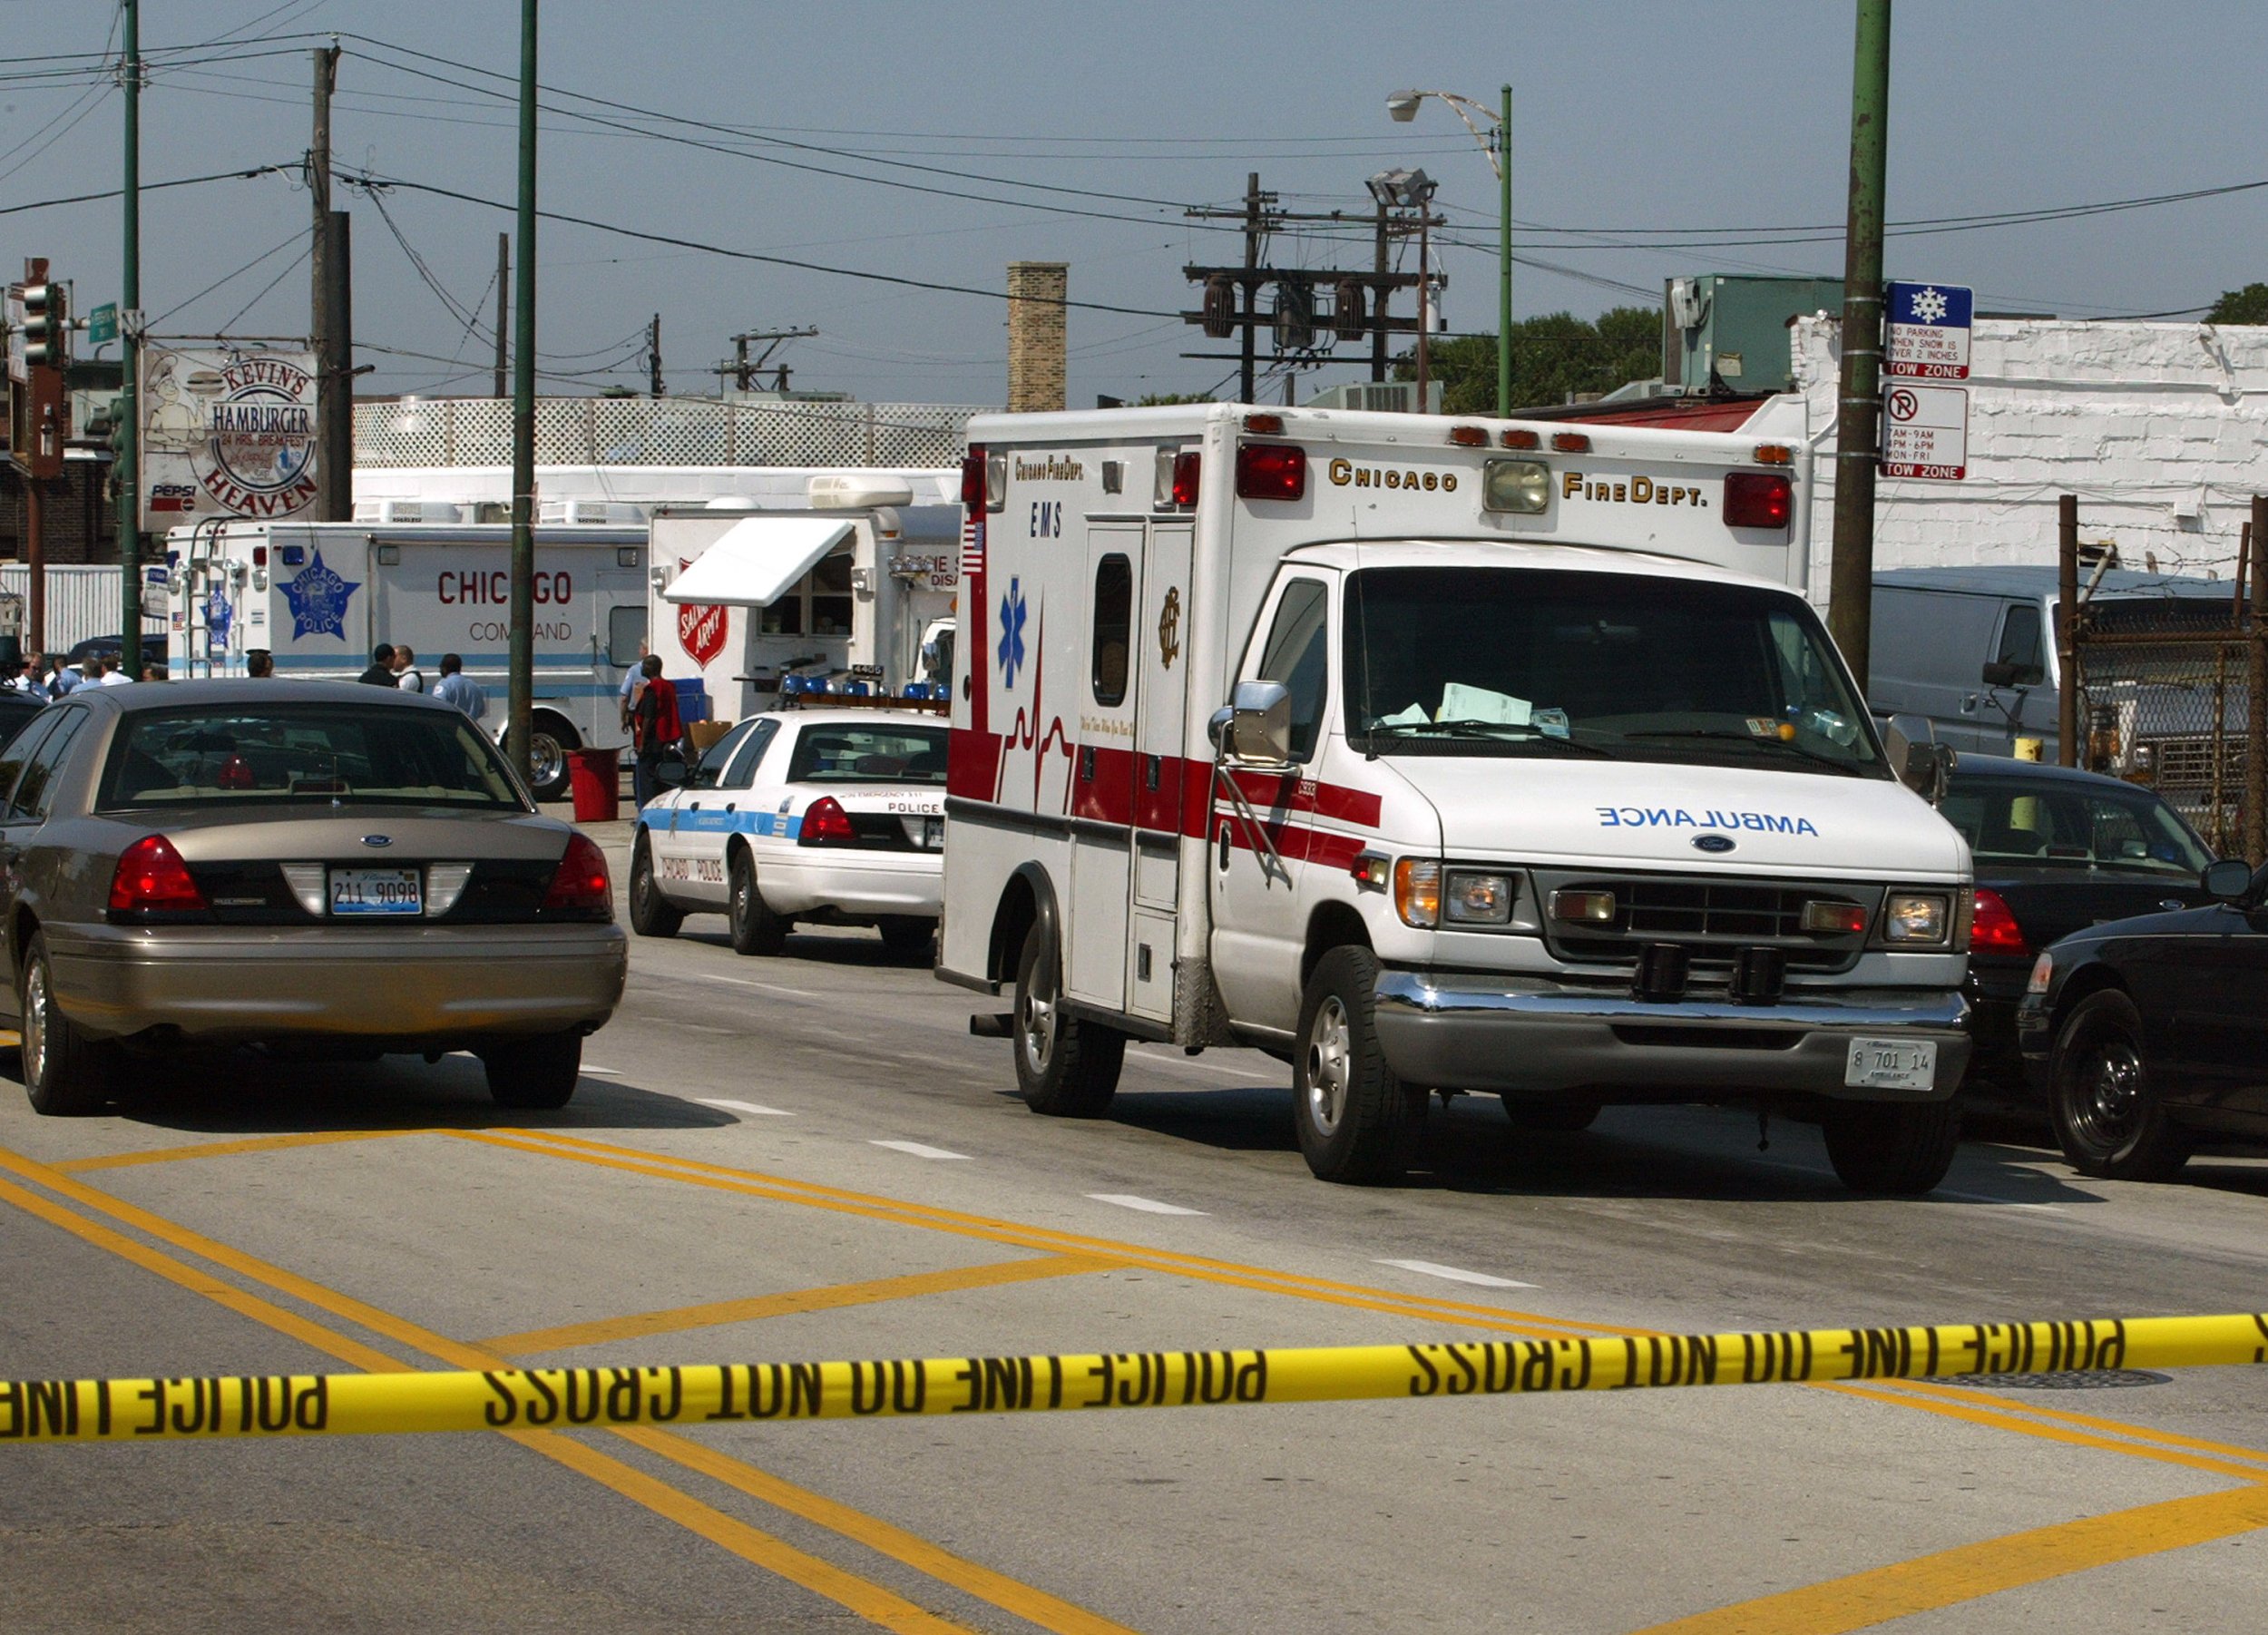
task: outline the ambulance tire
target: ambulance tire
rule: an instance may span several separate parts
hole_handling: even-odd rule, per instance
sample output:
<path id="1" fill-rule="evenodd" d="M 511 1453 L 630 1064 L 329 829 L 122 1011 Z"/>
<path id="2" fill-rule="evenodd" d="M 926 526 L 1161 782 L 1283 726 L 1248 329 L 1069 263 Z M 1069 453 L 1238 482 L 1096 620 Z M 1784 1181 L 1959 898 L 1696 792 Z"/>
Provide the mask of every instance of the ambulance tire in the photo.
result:
<path id="1" fill-rule="evenodd" d="M 1864 1194 L 1912 1197 L 1926 1194 L 1940 1185 L 1950 1169 L 1959 1141 L 1959 1107 L 1954 1101 L 1928 1104 L 1842 1103 L 1829 1109 L 1822 1122 L 1822 1132 L 1833 1169 L 1849 1190 Z"/>
<path id="2" fill-rule="evenodd" d="M 499 1107 L 518 1110 L 555 1110 L 567 1105 L 580 1079 L 582 1036 L 580 1029 L 500 1041 L 480 1052 L 492 1098 Z"/>
<path id="3" fill-rule="evenodd" d="M 1126 1034 L 1070 1013 L 1063 1003 L 1061 962 L 1053 934 L 1042 924 L 1035 924 L 1027 934 L 1019 961 L 1012 1040 L 1020 1093 L 1032 1111 L 1046 1116 L 1092 1118 L 1105 1113 L 1115 1093 L 1123 1063 Z"/>
<path id="4" fill-rule="evenodd" d="M 746 847 L 736 846 L 729 857 L 728 872 L 728 917 L 730 944 L 736 953 L 746 955 L 777 955 L 783 953 L 790 922 L 769 909 L 763 901 L 752 861 Z"/>
<path id="5" fill-rule="evenodd" d="M 1500 1098 L 1511 1122 L 1521 1130 L 1539 1132 L 1573 1133 L 1586 1131 L 1595 1122 L 1602 1109 L 1600 1102 L 1589 1100 L 1544 1101 L 1505 1092 Z"/>
<path id="6" fill-rule="evenodd" d="M 661 893 L 654 875 L 650 842 L 642 829 L 634 847 L 629 886 L 630 920 L 633 930 L 642 936 L 670 938 L 681 928 L 685 911 L 670 904 Z"/>
<path id="7" fill-rule="evenodd" d="M 1313 1173 L 1321 1180 L 1345 1184 L 1373 1184 L 1398 1180 L 1406 1169 L 1428 1105 L 1425 1088 L 1403 1085 L 1386 1064 L 1374 1023 L 1374 1005 L 1378 961 L 1370 948 L 1349 944 L 1324 954 L 1308 982 L 1300 1010 L 1298 1054 L 1294 1059 L 1294 1121 L 1298 1143 Z"/>

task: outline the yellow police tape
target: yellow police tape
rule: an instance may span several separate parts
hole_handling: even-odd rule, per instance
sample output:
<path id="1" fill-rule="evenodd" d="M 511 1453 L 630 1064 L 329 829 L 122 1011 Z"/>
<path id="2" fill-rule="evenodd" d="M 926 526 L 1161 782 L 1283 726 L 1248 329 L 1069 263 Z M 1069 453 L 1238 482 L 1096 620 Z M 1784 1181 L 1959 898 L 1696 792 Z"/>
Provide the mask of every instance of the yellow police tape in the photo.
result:
<path id="1" fill-rule="evenodd" d="M 523 1429 L 1465 1396 L 1507 1394 L 2258 1364 L 2268 1361 L 2268 1313 L 2214 1316 L 1687 1336 L 1643 1336 L 1309 1348 L 416 1373 L 0 1382 L 0 1440 L 79 1441 Z"/>

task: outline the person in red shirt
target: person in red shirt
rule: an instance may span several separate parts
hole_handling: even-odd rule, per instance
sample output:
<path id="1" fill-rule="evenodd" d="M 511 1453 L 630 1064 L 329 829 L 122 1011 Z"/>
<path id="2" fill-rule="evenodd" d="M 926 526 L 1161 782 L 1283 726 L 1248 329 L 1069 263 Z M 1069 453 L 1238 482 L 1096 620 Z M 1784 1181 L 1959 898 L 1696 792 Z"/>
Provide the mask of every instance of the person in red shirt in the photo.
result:
<path id="1" fill-rule="evenodd" d="M 632 702 L 632 722 L 636 752 L 633 775 L 634 801 L 640 808 L 660 792 L 660 768 L 664 757 L 675 750 L 683 734 L 675 686 L 661 675 L 662 662 L 659 655 L 649 654 L 640 663 L 644 678 Z"/>

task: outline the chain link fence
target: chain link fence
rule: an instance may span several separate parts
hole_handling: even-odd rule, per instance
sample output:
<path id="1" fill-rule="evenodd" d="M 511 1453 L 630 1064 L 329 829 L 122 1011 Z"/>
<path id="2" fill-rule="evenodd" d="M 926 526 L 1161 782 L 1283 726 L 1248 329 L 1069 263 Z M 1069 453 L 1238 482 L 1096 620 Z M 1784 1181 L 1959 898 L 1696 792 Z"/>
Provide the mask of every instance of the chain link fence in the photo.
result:
<path id="1" fill-rule="evenodd" d="M 957 465 L 965 450 L 965 423 L 984 408 L 975 406 L 817 401 L 738 402 L 692 398 L 539 398 L 536 407 L 535 462 L 544 465 L 801 466 L 948 467 Z M 354 458 L 357 468 L 510 465 L 511 404 L 503 398 L 407 399 L 357 403 L 354 413 Z"/>

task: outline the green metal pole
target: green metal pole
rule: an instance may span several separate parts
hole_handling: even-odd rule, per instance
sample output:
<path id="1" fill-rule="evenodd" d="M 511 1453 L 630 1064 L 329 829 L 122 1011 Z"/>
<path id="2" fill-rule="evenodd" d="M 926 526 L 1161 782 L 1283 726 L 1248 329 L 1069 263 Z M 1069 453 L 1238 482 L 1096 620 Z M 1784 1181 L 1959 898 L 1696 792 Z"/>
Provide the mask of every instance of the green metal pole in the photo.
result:
<path id="1" fill-rule="evenodd" d="M 1844 300 L 1835 464 L 1835 496 L 1830 580 L 1830 630 L 1862 690 L 1870 685 L 1874 504 L 1880 433 L 1883 289 L 1882 268 L 1891 0 L 1857 0 Z"/>
<path id="2" fill-rule="evenodd" d="M 537 132 L 537 0 L 523 0 L 520 103 L 513 426 L 512 534 L 509 597 L 510 627 L 507 740 L 514 765 L 532 782 L 533 519 L 534 515 L 535 270 Z"/>
<path id="3" fill-rule="evenodd" d="M 141 423 L 137 374 L 139 333 L 122 336 L 122 393 L 127 407 L 127 426 L 117 466 L 118 495 L 115 507 L 121 571 L 121 662 L 129 676 L 139 681 L 142 671 L 141 544 L 138 467 Z M 122 0 L 123 123 L 122 222 L 121 311 L 139 313 L 139 95 L 142 67 L 139 53 L 137 0 Z"/>
<path id="4" fill-rule="evenodd" d="M 1498 355 L 1497 411 L 1500 417 L 1510 416 L 1512 406 L 1512 157 L 1511 147 L 1512 89 L 1508 83 L 1501 87 L 1501 107 L 1497 139 L 1500 181 L 1500 329 Z"/>

